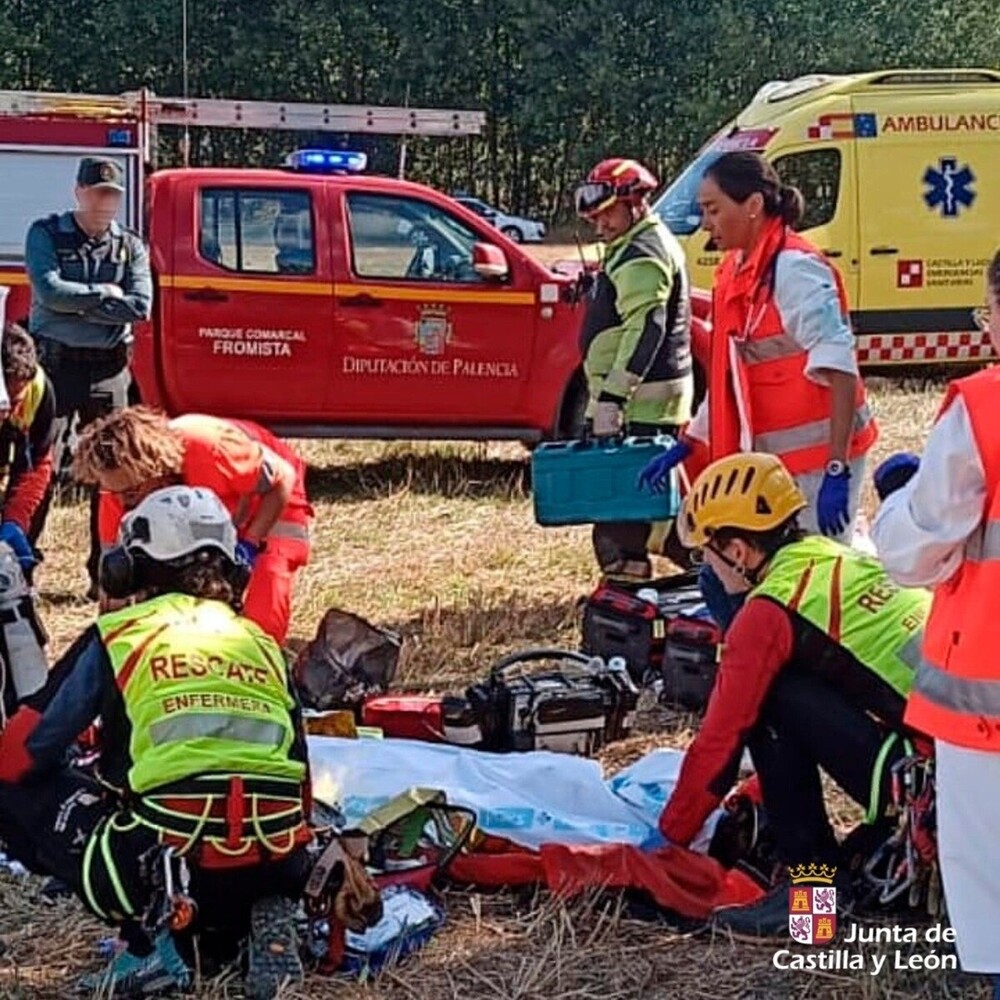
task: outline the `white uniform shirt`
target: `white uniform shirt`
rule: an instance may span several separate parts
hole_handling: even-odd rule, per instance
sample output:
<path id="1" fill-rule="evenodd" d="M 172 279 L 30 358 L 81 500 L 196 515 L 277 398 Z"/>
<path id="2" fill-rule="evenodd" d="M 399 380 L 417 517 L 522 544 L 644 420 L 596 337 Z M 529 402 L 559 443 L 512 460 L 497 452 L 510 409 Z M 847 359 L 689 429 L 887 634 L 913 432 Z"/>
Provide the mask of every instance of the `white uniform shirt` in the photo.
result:
<path id="1" fill-rule="evenodd" d="M 918 472 L 905 486 L 886 498 L 874 521 L 871 534 L 880 558 L 891 577 L 900 585 L 933 587 L 948 580 L 961 565 L 967 541 L 982 521 L 986 500 L 985 474 L 964 401 L 957 395 L 930 431 Z"/>

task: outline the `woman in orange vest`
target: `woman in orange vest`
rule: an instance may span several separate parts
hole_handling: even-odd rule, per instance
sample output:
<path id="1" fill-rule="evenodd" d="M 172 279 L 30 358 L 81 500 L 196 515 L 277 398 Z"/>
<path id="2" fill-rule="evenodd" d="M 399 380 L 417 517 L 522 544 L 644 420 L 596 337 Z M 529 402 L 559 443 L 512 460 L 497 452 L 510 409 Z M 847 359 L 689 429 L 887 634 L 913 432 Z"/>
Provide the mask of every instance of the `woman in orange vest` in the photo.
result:
<path id="1" fill-rule="evenodd" d="M 948 913 L 956 932 L 959 957 L 964 971 L 1000 974 L 997 926 L 1000 916 L 1000 664 L 996 651 L 1000 641 L 997 605 L 1000 594 L 1000 368 L 993 367 L 951 383 L 921 460 L 909 455 L 892 455 L 875 472 L 876 488 L 884 502 L 873 525 L 873 537 L 885 567 L 900 585 L 933 587 L 934 595 L 924 638 L 922 659 L 907 707 L 906 722 L 935 737 L 938 848 Z M 975 312 L 977 321 L 1000 355 L 1000 251 L 987 270 L 987 308 Z"/>
<path id="2" fill-rule="evenodd" d="M 153 490 L 170 485 L 204 486 L 216 493 L 230 512 L 239 533 L 239 557 L 253 568 L 242 611 L 280 643 L 285 639 L 289 624 L 294 576 L 310 559 L 309 527 L 313 514 L 305 489 L 305 462 L 286 444 L 255 423 L 190 413 L 171 420 L 150 407 L 138 406 L 115 412 L 85 428 L 77 445 L 73 474 L 82 482 L 96 484 L 100 490 L 98 525 L 102 548 L 114 545 L 122 517 Z"/>
<path id="3" fill-rule="evenodd" d="M 779 456 L 810 504 L 801 514 L 802 529 L 849 543 L 860 498 L 866 455 L 879 435 L 858 370 L 855 343 L 840 275 L 817 248 L 793 231 L 804 215 L 804 202 L 800 191 L 783 184 L 772 166 L 757 153 L 741 151 L 724 154 L 707 169 L 698 196 L 704 227 L 725 256 L 716 273 L 712 309 L 712 334 L 706 399 L 676 446 L 644 469 L 639 481 L 654 491 L 664 489 L 671 469 L 684 460 L 697 468 L 739 451 L 767 452 Z M 710 601 L 723 626 L 732 618 Z M 719 589 L 706 579 L 706 592 Z"/>
<path id="4" fill-rule="evenodd" d="M 859 501 L 865 457 L 877 438 L 877 427 L 869 411 L 858 367 L 841 276 L 817 248 L 793 231 L 805 211 L 799 190 L 783 185 L 773 168 L 756 152 L 730 152 L 720 157 L 707 171 L 698 194 L 705 228 L 718 248 L 727 252 L 716 274 L 712 311 L 712 335 L 707 398 L 677 448 L 649 465 L 642 480 L 654 488 L 664 482 L 671 467 L 692 456 L 698 466 L 738 451 L 764 451 L 779 456 L 811 503 L 802 519 L 805 530 L 849 541 Z"/>

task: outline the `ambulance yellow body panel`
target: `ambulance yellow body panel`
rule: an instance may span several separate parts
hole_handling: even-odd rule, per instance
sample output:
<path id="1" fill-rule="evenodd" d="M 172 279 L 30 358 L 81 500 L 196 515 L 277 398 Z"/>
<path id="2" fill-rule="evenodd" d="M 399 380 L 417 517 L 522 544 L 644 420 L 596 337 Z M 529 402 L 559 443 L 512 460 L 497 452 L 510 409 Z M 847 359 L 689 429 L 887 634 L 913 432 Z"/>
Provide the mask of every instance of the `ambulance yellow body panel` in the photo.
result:
<path id="1" fill-rule="evenodd" d="M 886 71 L 844 76 L 814 76 L 766 85 L 737 117 L 712 138 L 656 203 L 656 210 L 685 245 L 693 286 L 708 289 L 720 257 L 701 228 L 696 196 L 704 171 L 721 153 L 733 149 L 757 149 L 773 164 L 785 182 L 798 186 L 806 197 L 807 211 L 800 230 L 836 264 L 846 281 L 860 358 L 865 365 L 974 362 L 990 358 L 987 338 L 976 329 L 970 312 L 984 301 L 984 270 L 1000 244 L 1000 70 Z"/>

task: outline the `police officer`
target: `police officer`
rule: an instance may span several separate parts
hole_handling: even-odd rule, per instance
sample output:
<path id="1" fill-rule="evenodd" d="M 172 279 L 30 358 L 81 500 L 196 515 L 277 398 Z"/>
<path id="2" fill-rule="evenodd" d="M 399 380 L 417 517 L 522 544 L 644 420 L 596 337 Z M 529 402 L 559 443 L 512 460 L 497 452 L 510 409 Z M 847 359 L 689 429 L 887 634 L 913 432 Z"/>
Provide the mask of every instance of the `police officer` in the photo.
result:
<path id="1" fill-rule="evenodd" d="M 661 221 L 650 212 L 648 198 L 658 185 L 653 173 L 635 160 L 615 158 L 600 162 L 577 189 L 575 197 L 577 214 L 592 223 L 605 246 L 603 265 L 591 290 L 580 340 L 589 392 L 588 416 L 594 436 L 612 436 L 627 428 L 633 434 L 651 434 L 660 431 L 673 434 L 690 419 L 694 389 L 690 343 L 690 310 L 686 267 L 682 248 Z M 666 525 L 625 523 L 594 525 L 593 542 L 598 563 L 606 576 L 627 579 L 644 579 L 652 574 L 648 551 L 662 551 Z"/>
<path id="2" fill-rule="evenodd" d="M 101 563 L 101 586 L 114 597 L 133 596 L 138 603 L 97 619 L 54 668 L 46 684 L 10 720 L 0 743 L 0 828 L 7 850 L 30 868 L 65 880 L 97 916 L 121 926 L 129 946 L 93 984 L 105 996 L 148 992 L 154 985 L 184 987 L 191 983 L 185 937 L 155 931 L 163 914 L 157 909 L 156 877 L 172 860 L 165 847 L 189 864 L 199 932 L 217 942 L 250 933 L 248 997 L 273 997 L 283 979 L 301 980 L 302 968 L 296 952 L 294 910 L 308 873 L 305 739 L 300 712 L 281 650 L 263 631 L 236 612 L 249 572 L 236 556 L 237 538 L 229 513 L 211 490 L 174 485 L 150 494 L 123 522 L 118 544 Z M 99 713 L 106 733 L 99 766 L 104 785 L 65 763 L 66 750 Z"/>
<path id="3" fill-rule="evenodd" d="M 112 158 L 88 157 L 80 161 L 75 189 L 77 209 L 34 221 L 26 237 L 26 268 L 33 292 L 29 328 L 38 345 L 39 360 L 53 382 L 57 404 L 57 441 L 65 442 L 74 414 L 82 426 L 128 403 L 132 325 L 151 316 L 152 288 L 148 254 L 140 238 L 115 221 L 125 192 L 122 169 Z M 92 501 L 91 548 L 88 569 L 94 593 L 100 553 L 96 529 L 96 493 Z"/>

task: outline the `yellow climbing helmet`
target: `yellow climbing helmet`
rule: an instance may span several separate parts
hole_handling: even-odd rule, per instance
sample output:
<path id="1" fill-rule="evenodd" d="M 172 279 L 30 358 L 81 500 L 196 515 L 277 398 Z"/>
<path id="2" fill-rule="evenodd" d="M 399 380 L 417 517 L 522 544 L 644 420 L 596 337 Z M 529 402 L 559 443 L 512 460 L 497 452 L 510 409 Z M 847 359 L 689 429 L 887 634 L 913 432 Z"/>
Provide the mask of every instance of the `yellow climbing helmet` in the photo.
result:
<path id="1" fill-rule="evenodd" d="M 732 455 L 712 463 L 696 479 L 684 501 L 677 524 L 680 541 L 688 548 L 704 546 L 713 534 L 722 528 L 732 528 L 755 532 L 767 531 L 778 527 L 807 505 L 806 498 L 779 458 L 771 454 L 750 452 Z"/>

